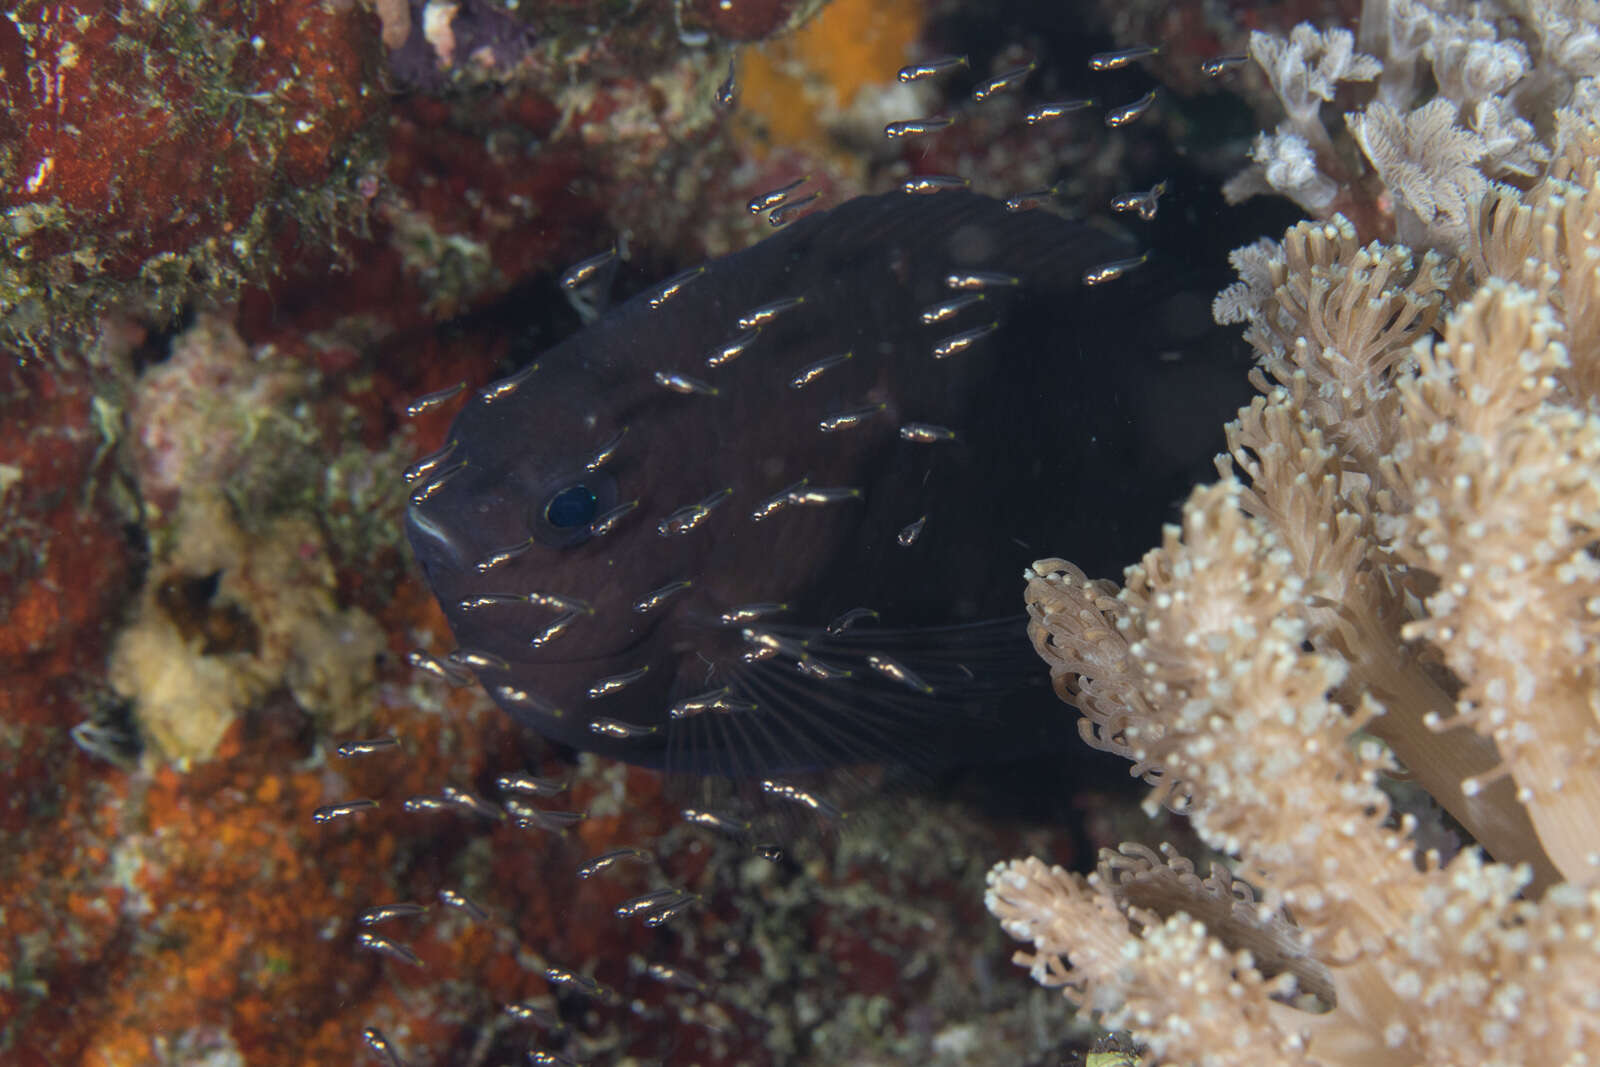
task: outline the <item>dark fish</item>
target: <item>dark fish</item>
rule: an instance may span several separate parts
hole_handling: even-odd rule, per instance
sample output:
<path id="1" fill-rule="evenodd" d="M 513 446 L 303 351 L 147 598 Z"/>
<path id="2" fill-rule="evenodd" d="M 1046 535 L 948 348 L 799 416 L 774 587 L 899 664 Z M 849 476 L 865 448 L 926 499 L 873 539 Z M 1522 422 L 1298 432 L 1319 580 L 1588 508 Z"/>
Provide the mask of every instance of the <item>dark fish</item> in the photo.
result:
<path id="1" fill-rule="evenodd" d="M 1180 462 L 1151 465 L 1149 394 L 1164 379 L 1144 322 L 1156 302 L 1149 273 L 1090 290 L 1080 280 L 1097 265 L 1130 258 L 1129 243 L 1098 229 L 959 190 L 931 197 L 897 193 L 855 199 L 686 276 L 668 303 L 640 295 L 543 355 L 533 367 L 470 398 L 449 434 L 450 461 L 436 490 L 413 492 L 407 530 L 417 556 L 483 686 L 518 720 L 563 744 L 667 769 L 755 777 L 869 761 L 945 762 L 992 746 L 1010 727 L 1000 707 L 1022 678 L 1040 675 L 1016 612 L 1022 568 L 1044 550 L 1068 554 L 1092 573 L 1114 574 L 1151 542 L 1193 473 Z M 740 317 L 781 304 L 737 358 L 708 369 L 706 356 L 746 333 Z M 969 302 L 950 282 L 970 277 L 1006 279 Z M 705 390 L 673 391 L 661 381 L 703 381 Z M 828 369 L 796 390 L 797 375 L 821 365 Z"/>

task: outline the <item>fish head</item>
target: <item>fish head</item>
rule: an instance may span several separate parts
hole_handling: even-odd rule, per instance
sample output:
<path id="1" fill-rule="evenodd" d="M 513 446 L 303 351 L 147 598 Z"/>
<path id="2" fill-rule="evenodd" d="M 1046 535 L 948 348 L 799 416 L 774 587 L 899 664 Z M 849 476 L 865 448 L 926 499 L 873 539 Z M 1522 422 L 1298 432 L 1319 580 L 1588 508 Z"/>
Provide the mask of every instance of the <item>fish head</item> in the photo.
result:
<path id="1" fill-rule="evenodd" d="M 522 723 L 568 745 L 589 749 L 608 748 L 591 730 L 590 690 L 608 678 L 646 669 L 645 689 L 671 678 L 654 638 L 675 609 L 665 596 L 657 610 L 639 610 L 642 599 L 671 582 L 655 580 L 663 573 L 696 566 L 692 545 L 651 545 L 634 535 L 649 512 L 651 475 L 636 452 L 623 464 L 619 445 L 629 437 L 617 360 L 583 358 L 586 339 L 552 350 L 517 375 L 478 392 L 455 418 L 441 470 L 414 493 L 406 515 L 408 539 L 462 649 L 476 657 L 473 669 L 489 693 Z M 636 756 L 638 737 L 619 747 Z M 639 553 L 640 542 L 657 551 Z"/>

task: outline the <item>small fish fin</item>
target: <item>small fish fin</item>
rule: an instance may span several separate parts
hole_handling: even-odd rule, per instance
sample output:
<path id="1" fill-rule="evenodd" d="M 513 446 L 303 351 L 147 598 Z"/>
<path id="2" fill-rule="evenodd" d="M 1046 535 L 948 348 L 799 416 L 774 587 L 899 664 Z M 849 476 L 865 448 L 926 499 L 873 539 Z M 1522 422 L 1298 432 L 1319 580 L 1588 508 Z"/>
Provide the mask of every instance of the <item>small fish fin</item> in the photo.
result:
<path id="1" fill-rule="evenodd" d="M 667 767 L 674 771 L 754 779 L 841 766 L 887 764 L 923 771 L 937 770 L 989 752 L 1007 752 L 1005 707 L 1030 693 L 1052 701 L 1046 672 L 1028 643 L 1023 617 L 946 627 L 889 629 L 862 624 L 839 632 L 792 626 L 767 627 L 783 650 L 768 658 L 724 667 L 723 683 L 738 709 L 697 715 L 673 723 Z"/>

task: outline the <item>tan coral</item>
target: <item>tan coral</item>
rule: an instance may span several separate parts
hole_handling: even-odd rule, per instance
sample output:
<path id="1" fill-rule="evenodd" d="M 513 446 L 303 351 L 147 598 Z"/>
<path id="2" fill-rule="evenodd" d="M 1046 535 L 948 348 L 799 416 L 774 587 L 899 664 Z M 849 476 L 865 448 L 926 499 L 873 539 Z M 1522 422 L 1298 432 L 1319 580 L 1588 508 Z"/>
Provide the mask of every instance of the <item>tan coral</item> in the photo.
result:
<path id="1" fill-rule="evenodd" d="M 1252 966 L 1249 952 L 1227 949 L 1207 934 L 1205 926 L 1180 912 L 1164 918 L 1151 910 L 1125 905 L 1110 886 L 1105 867 L 1087 880 L 1029 858 L 996 868 L 989 873 L 988 905 L 1013 937 L 1033 943 L 1037 951 L 1015 957 L 1044 986 L 1061 988 L 1072 1000 L 1099 1014 L 1110 1026 L 1138 1031 L 1155 1054 L 1164 1056 L 1199 1046 L 1208 1051 L 1195 1062 L 1221 1067 L 1258 1057 L 1269 1048 L 1287 1063 L 1313 1063 L 1302 1055 L 1300 1036 L 1276 1018 L 1286 1010 L 1269 998 L 1292 983 L 1266 979 Z M 1172 1002 L 1229 1005 L 1230 1009 L 1177 1016 L 1165 1008 Z M 1083 937 L 1085 930 L 1103 930 L 1103 938 Z M 1126 936 L 1131 924 L 1141 929 L 1137 939 Z"/>
<path id="2" fill-rule="evenodd" d="M 1349 221 L 1336 217 L 1324 223 L 1305 222 L 1290 229 L 1281 245 L 1267 241 L 1238 251 L 1233 258 L 1244 279 L 1219 295 L 1215 306 L 1218 322 L 1246 322 L 1245 337 L 1256 350 L 1260 367 L 1251 378 L 1266 393 L 1269 381 L 1297 390 L 1302 410 L 1335 435 L 1359 468 L 1371 473 L 1388 446 L 1392 413 L 1385 408 L 1387 379 L 1415 340 L 1432 329 L 1452 277 L 1438 256 L 1429 253 L 1417 264 L 1408 249 L 1361 244 Z"/>
<path id="3" fill-rule="evenodd" d="M 1410 475 L 1413 506 L 1394 537 L 1398 558 L 1439 578 L 1439 588 L 1426 599 L 1426 616 L 1407 624 L 1405 637 L 1432 641 L 1465 684 L 1452 723 L 1464 722 L 1493 739 L 1543 842 L 1568 881 L 1600 880 L 1600 844 L 1593 831 L 1600 818 L 1600 664 L 1600 565 L 1590 552 L 1600 521 L 1600 418 L 1552 403 L 1567 356 L 1555 310 L 1534 292 L 1493 278 L 1450 318 L 1443 343 L 1419 350 L 1420 371 L 1400 385 L 1409 450 L 1395 465 L 1397 476 Z M 1470 779 L 1462 787 L 1474 793 L 1481 783 Z"/>
<path id="4" fill-rule="evenodd" d="M 1344 1064 L 1531 1064 L 1584 1062 L 1600 1044 L 1600 571 L 1593 549 L 1600 532 L 1600 210 L 1600 129 L 1560 116 L 1563 155 L 1531 190 L 1496 186 L 1466 214 L 1464 267 L 1456 277 L 1403 248 L 1361 243 L 1346 223 L 1307 223 L 1235 257 L 1244 280 L 1217 302 L 1259 351 L 1261 396 L 1229 428 L 1222 483 L 1194 491 L 1178 526 L 1117 587 L 1050 559 L 1028 572 L 1030 634 L 1091 743 L 1131 758 L 1159 802 L 1184 810 L 1204 842 L 1234 858 L 1234 875 L 1199 879 L 1177 859 L 1123 850 L 1087 879 L 1023 860 L 992 872 L 987 903 L 1010 933 L 1033 944 L 1017 961 L 1167 1061 Z M 1380 780 L 1397 762 L 1462 819 L 1478 844 L 1447 860 L 1426 850 L 1418 817 L 1391 814 Z M 1222 894 L 1231 876 L 1246 880 L 1257 893 Z"/>
<path id="5" fill-rule="evenodd" d="M 1310 641 L 1350 665 L 1349 693 L 1369 693 L 1392 710 L 1373 727 L 1428 790 L 1484 843 L 1506 859 L 1535 863 L 1543 883 L 1554 877 L 1524 815 L 1517 811 L 1504 783 L 1476 796 L 1463 796 L 1455 783 L 1489 771 L 1500 761 L 1492 745 L 1461 729 L 1444 735 L 1426 725 L 1428 718 L 1448 715 L 1452 700 L 1401 637 L 1406 596 L 1416 595 L 1403 576 L 1383 567 L 1379 536 L 1385 517 L 1375 513 L 1373 495 L 1381 489 L 1391 510 L 1408 506 L 1382 466 L 1395 447 L 1399 399 L 1390 384 L 1412 347 L 1436 323 L 1451 277 L 1433 253 L 1416 263 L 1406 249 L 1360 244 L 1351 225 L 1339 219 L 1293 226 L 1280 247 L 1269 243 L 1241 251 L 1234 261 L 1248 268 L 1244 281 L 1218 297 L 1219 319 L 1243 322 L 1260 364 L 1251 379 L 1268 395 L 1258 399 L 1227 427 L 1228 455 L 1218 468 L 1226 476 L 1235 468 L 1250 478 L 1241 500 L 1248 513 L 1266 520 L 1290 553 L 1303 588 L 1302 602 L 1293 608 L 1308 622 Z"/>

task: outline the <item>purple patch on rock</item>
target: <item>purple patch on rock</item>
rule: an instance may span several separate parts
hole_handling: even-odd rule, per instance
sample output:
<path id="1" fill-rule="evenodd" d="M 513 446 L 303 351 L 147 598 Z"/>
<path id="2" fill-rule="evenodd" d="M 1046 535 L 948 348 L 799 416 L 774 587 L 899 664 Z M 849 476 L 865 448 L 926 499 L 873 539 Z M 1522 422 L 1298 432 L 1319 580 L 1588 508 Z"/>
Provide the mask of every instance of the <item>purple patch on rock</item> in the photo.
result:
<path id="1" fill-rule="evenodd" d="M 443 9 L 454 6 L 454 13 L 447 16 L 449 31 L 454 43 L 449 56 L 444 56 L 426 34 L 428 4 L 420 0 L 410 0 L 411 30 L 403 45 L 390 54 L 390 68 L 402 88 L 441 93 L 459 80 L 462 72 L 474 66 L 507 72 L 522 63 L 539 38 L 533 28 L 493 4 L 475 0 L 460 0 L 452 5 L 435 5 L 435 19 L 441 17 Z"/>

